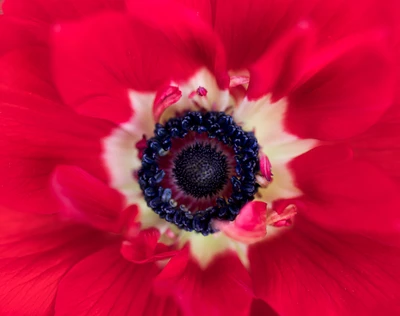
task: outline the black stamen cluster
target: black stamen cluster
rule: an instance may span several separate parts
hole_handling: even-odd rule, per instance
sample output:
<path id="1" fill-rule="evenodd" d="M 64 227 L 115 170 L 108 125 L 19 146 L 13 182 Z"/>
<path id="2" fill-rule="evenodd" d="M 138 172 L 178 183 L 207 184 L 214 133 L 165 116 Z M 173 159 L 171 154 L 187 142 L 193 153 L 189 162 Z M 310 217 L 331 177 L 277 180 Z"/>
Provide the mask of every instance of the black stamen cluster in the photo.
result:
<path id="1" fill-rule="evenodd" d="M 173 175 L 176 180 L 176 184 L 187 194 L 199 199 L 202 198 L 212 197 L 218 194 L 224 187 L 228 180 L 229 168 L 226 155 L 224 154 L 216 148 L 207 143 L 197 143 L 182 150 L 174 161 Z"/>
<path id="2" fill-rule="evenodd" d="M 253 133 L 243 131 L 241 127 L 235 124 L 232 117 L 222 112 L 190 112 L 183 116 L 170 119 L 165 125 L 157 124 L 154 132 L 155 136 L 147 141 L 147 147 L 144 151 L 142 159 L 142 167 L 139 171 L 139 183 L 148 206 L 162 218 L 176 225 L 180 228 L 189 231 L 195 231 L 206 235 L 215 232 L 211 224 L 211 219 L 234 220 L 243 206 L 254 198 L 257 188 L 255 176 L 259 170 L 258 151 L 258 143 Z M 171 148 L 173 138 L 183 138 L 191 131 L 198 133 L 207 133 L 208 138 L 215 138 L 234 150 L 236 165 L 236 175 L 231 177 L 232 189 L 232 194 L 227 200 L 221 197 L 217 198 L 215 206 L 193 213 L 184 207 L 172 203 L 171 188 L 163 188 L 160 184 L 165 175 L 164 171 L 158 167 L 158 157 L 166 155 Z"/>

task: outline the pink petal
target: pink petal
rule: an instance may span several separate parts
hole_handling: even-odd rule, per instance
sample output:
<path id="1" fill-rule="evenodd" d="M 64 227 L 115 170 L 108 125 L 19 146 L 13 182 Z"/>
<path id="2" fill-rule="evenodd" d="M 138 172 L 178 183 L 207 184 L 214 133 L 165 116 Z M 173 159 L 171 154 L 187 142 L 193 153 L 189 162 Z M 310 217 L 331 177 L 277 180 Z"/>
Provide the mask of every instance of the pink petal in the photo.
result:
<path id="1" fill-rule="evenodd" d="M 166 109 L 170 106 L 176 103 L 182 97 L 182 93 L 177 86 L 167 86 L 167 87 L 160 89 L 157 94 L 153 105 L 153 113 L 154 119 L 157 123 L 158 122 L 161 116 Z"/>
<path id="2" fill-rule="evenodd" d="M 248 84 L 250 80 L 250 77 L 248 76 L 243 76 L 233 75 L 235 76 L 230 76 L 230 88 L 235 88 L 235 87 Z"/>
<path id="3" fill-rule="evenodd" d="M 268 181 L 272 181 L 272 166 L 267 156 L 263 154 L 261 154 L 260 157 L 260 172 L 263 177 Z"/>
<path id="4" fill-rule="evenodd" d="M 233 222 L 218 222 L 215 224 L 217 229 L 219 229 L 225 233 L 228 236 L 236 240 L 246 243 L 251 243 L 260 240 L 266 236 L 267 232 L 267 203 L 260 201 L 253 201 L 246 204 L 241 210 L 239 214 Z"/>

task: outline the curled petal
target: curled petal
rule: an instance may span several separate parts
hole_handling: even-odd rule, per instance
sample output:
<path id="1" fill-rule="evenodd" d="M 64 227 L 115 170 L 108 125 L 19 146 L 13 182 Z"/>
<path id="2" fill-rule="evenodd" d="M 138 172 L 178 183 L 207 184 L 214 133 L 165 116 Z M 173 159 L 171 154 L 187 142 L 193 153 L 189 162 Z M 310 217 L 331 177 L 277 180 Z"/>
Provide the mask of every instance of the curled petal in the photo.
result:
<path id="1" fill-rule="evenodd" d="M 272 176 L 273 176 L 271 168 L 272 168 L 271 164 L 267 156 L 262 153 L 259 160 L 260 162 L 260 172 L 261 174 L 256 176 L 257 181 L 261 186 L 262 187 L 267 187 L 272 180 Z"/>
<path id="2" fill-rule="evenodd" d="M 279 214 L 278 212 L 274 210 L 268 213 L 267 220 L 267 224 L 270 225 L 277 227 L 289 226 L 292 224 L 294 216 L 297 214 L 297 206 L 294 204 L 288 204 Z"/>
<path id="3" fill-rule="evenodd" d="M 123 242 L 121 248 L 121 252 L 125 259 L 138 264 L 153 262 L 164 259 L 168 259 L 175 255 L 179 251 L 174 250 L 170 247 L 164 244 L 159 242 L 160 237 L 161 235 L 158 229 L 152 228 L 148 228 L 150 229 L 143 230 L 135 237 L 130 239 Z"/>
<path id="4" fill-rule="evenodd" d="M 215 227 L 221 230 L 228 236 L 236 240 L 240 241 L 244 243 L 251 243 L 256 242 L 262 239 L 266 236 L 267 230 L 267 205 L 265 202 L 257 201 L 253 201 L 248 203 L 241 209 L 240 213 L 237 217 L 234 222 L 219 222 L 215 223 Z"/>
<path id="5" fill-rule="evenodd" d="M 177 86 L 168 86 L 164 88 L 159 90 L 156 96 L 153 106 L 153 113 L 155 121 L 158 122 L 163 112 L 170 106 L 176 103 L 182 97 L 182 93 Z"/>
<path id="6" fill-rule="evenodd" d="M 52 176 L 51 183 L 53 191 L 59 203 L 62 213 L 66 216 L 82 222 L 86 222 L 98 228 L 117 233 L 122 230 L 124 222 L 129 215 L 128 212 L 123 212 L 123 206 L 124 202 L 121 195 L 101 181 L 80 168 L 72 166 L 58 166 Z"/>

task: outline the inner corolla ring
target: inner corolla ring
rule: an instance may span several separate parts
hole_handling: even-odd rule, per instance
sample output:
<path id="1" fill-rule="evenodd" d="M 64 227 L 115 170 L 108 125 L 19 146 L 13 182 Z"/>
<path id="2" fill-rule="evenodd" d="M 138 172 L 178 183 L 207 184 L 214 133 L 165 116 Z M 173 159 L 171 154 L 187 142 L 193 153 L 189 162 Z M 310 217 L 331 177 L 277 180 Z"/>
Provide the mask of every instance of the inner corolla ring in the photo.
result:
<path id="1" fill-rule="evenodd" d="M 258 155 L 259 149 L 257 140 L 252 132 L 247 132 L 235 123 L 232 117 L 222 112 L 189 112 L 182 116 L 172 118 L 164 125 L 156 124 L 154 134 L 155 136 L 147 141 L 147 148 L 143 151 L 142 166 L 138 173 L 140 186 L 148 206 L 160 217 L 186 231 L 193 231 L 207 235 L 216 231 L 213 225 L 213 220 L 233 221 L 247 202 L 253 200 L 258 188 L 256 181 L 256 175 L 260 168 Z M 170 187 L 166 187 L 164 179 L 166 172 L 159 162 L 165 157 L 172 154 L 174 150 L 173 141 L 179 139 L 184 140 L 194 135 L 195 139 L 202 139 L 202 141 L 195 141 L 194 145 L 176 149 L 174 164 L 173 184 L 183 189 L 184 194 L 189 194 L 194 198 L 215 193 L 214 204 L 204 209 L 189 210 L 185 205 L 179 205 L 173 196 L 173 192 Z M 217 182 L 215 190 L 211 187 L 210 192 L 204 191 L 206 188 L 191 189 L 186 183 L 195 181 L 196 175 L 194 170 L 199 170 L 198 179 L 200 185 L 205 181 Z M 228 158 L 210 143 L 219 142 L 230 149 L 233 156 Z M 230 197 L 219 196 L 225 179 L 230 182 Z M 226 161 L 230 158 L 234 161 L 234 170 L 230 170 Z"/>

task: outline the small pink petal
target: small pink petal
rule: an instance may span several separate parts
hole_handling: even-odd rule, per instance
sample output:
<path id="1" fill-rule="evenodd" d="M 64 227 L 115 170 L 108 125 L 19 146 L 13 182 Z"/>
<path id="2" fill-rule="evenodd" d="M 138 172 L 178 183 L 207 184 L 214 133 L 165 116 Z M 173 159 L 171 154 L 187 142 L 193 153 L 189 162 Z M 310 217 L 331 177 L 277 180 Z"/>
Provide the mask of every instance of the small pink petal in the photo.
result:
<path id="1" fill-rule="evenodd" d="M 161 235 L 158 229 L 154 228 L 150 228 L 141 231 L 136 237 L 129 240 L 124 241 L 121 246 L 121 253 L 127 260 L 138 264 L 152 262 L 170 258 L 175 255 L 178 251 L 171 247 L 158 242 Z"/>
<path id="2" fill-rule="evenodd" d="M 233 222 L 225 222 L 219 221 L 214 224 L 216 228 L 224 232 L 225 234 L 233 239 L 246 243 L 253 243 L 258 241 L 265 237 L 266 233 L 267 219 L 267 205 L 265 202 L 257 201 L 253 201 L 248 203 L 241 209 L 240 213 L 237 217 Z"/>
<path id="3" fill-rule="evenodd" d="M 266 223 L 269 225 L 277 227 L 290 226 L 292 223 L 293 219 L 297 213 L 297 206 L 293 204 L 288 204 L 285 208 L 281 213 L 276 212 L 278 211 L 273 210 L 268 212 Z"/>
<path id="4" fill-rule="evenodd" d="M 271 172 L 272 167 L 270 162 L 267 156 L 263 154 L 261 154 L 260 157 L 260 172 L 263 177 L 268 181 L 271 182 L 272 180 L 272 170 Z"/>
<path id="5" fill-rule="evenodd" d="M 204 97 L 202 96 L 207 96 L 208 92 L 206 88 L 199 86 L 196 90 L 191 92 L 188 97 L 190 99 L 192 99 L 196 97 L 197 96 Z"/>
<path id="6" fill-rule="evenodd" d="M 132 240 L 138 236 L 141 230 L 141 224 L 138 220 L 137 222 L 137 217 L 139 213 L 139 210 L 137 205 L 129 205 L 125 210 L 125 212 L 129 212 L 130 216 L 126 221 L 125 231 L 123 233 L 124 238 L 127 240 Z"/>
<path id="7" fill-rule="evenodd" d="M 269 181 L 264 177 L 260 175 L 256 175 L 256 180 L 259 185 L 263 188 L 265 188 L 269 186 L 270 182 L 271 181 Z"/>
<path id="8" fill-rule="evenodd" d="M 177 237 L 177 236 L 171 229 L 167 229 L 165 233 L 166 236 L 171 239 L 176 239 Z"/>
<path id="9" fill-rule="evenodd" d="M 289 220 L 283 220 L 279 221 L 273 224 L 274 227 L 284 227 L 289 226 L 293 223 Z"/>
<path id="10" fill-rule="evenodd" d="M 229 87 L 232 88 L 240 85 L 244 85 L 249 83 L 249 76 L 231 76 L 230 78 L 230 82 Z"/>
<path id="11" fill-rule="evenodd" d="M 138 158 L 142 160 L 143 152 L 147 147 L 147 140 L 145 136 L 146 135 L 143 135 L 141 140 L 136 143 L 135 146 L 135 147 L 138 151 Z"/>
<path id="12" fill-rule="evenodd" d="M 207 96 L 208 91 L 207 90 L 206 88 L 199 86 L 197 90 L 196 91 L 199 96 Z"/>
<path id="13" fill-rule="evenodd" d="M 163 112 L 170 106 L 174 104 L 178 101 L 179 101 L 182 96 L 182 93 L 178 87 L 174 86 L 167 86 L 167 87 L 158 91 L 153 105 L 153 115 L 156 122 L 158 122 Z"/>

